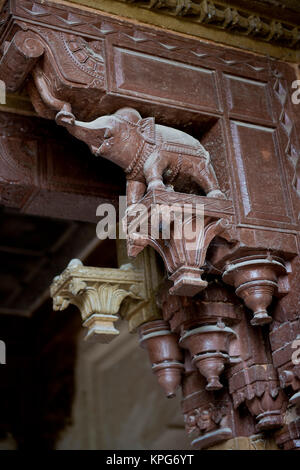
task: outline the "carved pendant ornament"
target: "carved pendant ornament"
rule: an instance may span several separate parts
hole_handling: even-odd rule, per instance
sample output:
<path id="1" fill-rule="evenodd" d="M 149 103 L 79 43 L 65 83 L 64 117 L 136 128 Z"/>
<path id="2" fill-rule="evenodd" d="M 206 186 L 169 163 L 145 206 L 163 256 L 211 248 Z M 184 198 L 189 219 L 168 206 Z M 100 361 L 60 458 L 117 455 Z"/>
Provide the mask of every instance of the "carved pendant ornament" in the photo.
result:
<path id="1" fill-rule="evenodd" d="M 51 119 L 89 147 L 90 153 L 100 161 L 108 160 L 123 170 L 126 183 L 127 211 L 121 224 L 126 235 L 126 261 L 119 262 L 119 269 L 84 266 L 76 259 L 52 282 L 51 289 L 55 309 L 62 310 L 73 304 L 79 309 L 88 337 L 107 343 L 118 334 L 116 323 L 119 318 L 127 319 L 130 332 L 138 332 L 140 344 L 149 357 L 153 373 L 168 399 L 181 390 L 184 422 L 194 448 L 204 449 L 227 444 L 229 449 L 242 437 L 252 449 L 255 438 L 269 442 L 271 434 L 281 449 L 298 449 L 300 440 L 300 371 L 296 350 L 300 326 L 298 308 L 300 291 L 299 232 L 300 200 L 295 181 L 296 157 L 298 153 L 299 122 L 288 92 L 289 81 L 295 78 L 294 69 L 287 64 L 188 38 L 138 25 L 70 7 L 71 20 L 66 21 L 63 6 L 26 0 L 26 7 L 16 0 L 12 7 L 14 28 L 4 27 L 0 76 L 11 93 L 26 87 L 36 113 L 43 118 Z M 25 211 L 40 206 L 34 199 L 48 185 L 37 177 L 31 180 L 29 172 L 13 184 L 22 192 L 15 206 Z M 0 189 L 7 192 L 5 201 L 10 199 L 12 168 L 18 168 L 10 148 L 22 148 L 14 135 L 3 131 L 0 143 L 6 157 Z M 49 192 L 78 193 L 78 187 L 64 187 L 53 169 L 58 162 L 39 163 L 45 175 L 52 168 Z M 295 29 L 290 39 L 294 41 L 298 33 Z M 101 200 L 101 196 L 93 187 L 91 191 Z M 85 182 L 87 195 L 91 186 Z"/>

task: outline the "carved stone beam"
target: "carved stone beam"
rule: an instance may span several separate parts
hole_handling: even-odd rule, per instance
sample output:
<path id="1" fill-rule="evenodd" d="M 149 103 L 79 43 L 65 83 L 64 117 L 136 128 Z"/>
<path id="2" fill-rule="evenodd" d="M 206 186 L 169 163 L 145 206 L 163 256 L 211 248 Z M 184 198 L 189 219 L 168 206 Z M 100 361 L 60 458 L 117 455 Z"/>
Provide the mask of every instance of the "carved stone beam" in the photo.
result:
<path id="1" fill-rule="evenodd" d="M 84 326 L 89 329 L 85 339 L 93 338 L 105 343 L 109 342 L 119 333 L 114 324 L 119 319 L 118 315 L 122 302 L 129 297 L 140 304 L 145 301 L 144 278 L 143 273 L 132 269 L 113 269 L 107 268 L 85 267 L 80 260 L 75 259 L 70 262 L 68 266 L 61 275 L 54 278 L 50 291 L 53 302 L 54 310 L 63 310 L 71 304 L 76 305 L 80 311 Z"/>
<path id="2" fill-rule="evenodd" d="M 255 326 L 270 323 L 272 320 L 267 311 L 267 307 L 271 304 L 273 297 L 278 291 L 278 277 L 286 274 L 286 268 L 284 262 L 280 258 L 269 255 L 254 255 L 242 258 L 230 262 L 225 269 L 223 276 L 225 282 L 234 286 L 236 290 L 236 294 L 243 299 L 247 307 L 253 311 L 254 315 L 251 324 Z"/>
<path id="3" fill-rule="evenodd" d="M 157 10 L 162 9 L 163 14 L 186 16 L 189 21 L 195 21 L 199 24 L 208 24 L 211 26 L 235 32 L 235 33 L 257 38 L 264 41 L 272 43 L 283 43 L 292 48 L 296 46 L 300 40 L 300 34 L 296 24 L 293 25 L 283 20 L 278 21 L 270 19 L 259 11 L 250 13 L 243 6 L 234 4 L 230 6 L 230 2 L 223 3 L 222 1 L 214 0 L 208 1 L 206 0 L 197 2 L 190 0 L 150 0 L 146 1 L 136 0 L 120 0 L 127 3 L 135 3 L 139 7 Z"/>
<path id="4" fill-rule="evenodd" d="M 124 225 L 127 231 L 128 241 L 128 252 L 129 256 L 135 256 L 148 245 L 153 247 L 162 257 L 170 279 L 175 284 L 170 290 L 170 294 L 193 296 L 205 288 L 208 283 L 200 277 L 204 271 L 207 250 L 212 239 L 217 235 L 221 235 L 231 227 L 233 214 L 231 201 L 171 192 L 161 189 L 149 190 L 139 203 L 130 207 L 124 220 Z"/>

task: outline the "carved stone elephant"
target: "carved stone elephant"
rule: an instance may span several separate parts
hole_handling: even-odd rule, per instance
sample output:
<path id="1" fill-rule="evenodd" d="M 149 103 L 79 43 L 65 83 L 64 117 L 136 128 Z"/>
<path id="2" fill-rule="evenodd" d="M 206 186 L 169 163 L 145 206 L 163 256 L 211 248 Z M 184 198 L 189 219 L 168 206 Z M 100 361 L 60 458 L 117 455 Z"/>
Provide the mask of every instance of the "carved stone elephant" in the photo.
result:
<path id="1" fill-rule="evenodd" d="M 161 188 L 166 188 L 179 190 L 185 186 L 191 189 L 194 182 L 208 197 L 227 198 L 221 191 L 208 153 L 197 139 L 179 130 L 156 124 L 154 118 L 142 118 L 136 110 L 131 108 L 122 108 L 113 114 L 100 117 L 91 122 L 85 122 L 77 121 L 70 111 L 63 110 L 57 114 L 56 121 L 67 128 L 70 133 L 88 144 L 93 154 L 104 157 L 123 168 L 127 176 L 127 191 L 128 205 L 138 202 L 144 194 L 146 189 Z"/>

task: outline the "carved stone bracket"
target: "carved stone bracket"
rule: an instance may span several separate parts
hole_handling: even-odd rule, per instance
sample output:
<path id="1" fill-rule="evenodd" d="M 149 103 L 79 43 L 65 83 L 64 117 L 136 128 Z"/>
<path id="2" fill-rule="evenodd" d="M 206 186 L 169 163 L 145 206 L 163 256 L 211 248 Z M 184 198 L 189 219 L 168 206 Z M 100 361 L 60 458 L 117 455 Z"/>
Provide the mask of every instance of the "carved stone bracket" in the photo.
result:
<path id="1" fill-rule="evenodd" d="M 276 440 L 277 444 L 284 450 L 299 450 L 299 445 L 300 423 L 300 419 L 299 416 L 296 420 L 289 423 L 285 425 L 281 431 L 277 433 Z"/>
<path id="2" fill-rule="evenodd" d="M 140 200 L 139 204 L 131 206 L 125 218 L 124 224 L 128 234 L 128 252 L 129 256 L 135 256 L 148 245 L 152 246 L 163 258 L 165 266 L 174 285 L 170 290 L 170 294 L 193 296 L 205 288 L 208 284 L 202 278 L 207 250 L 211 241 L 216 235 L 220 235 L 230 229 L 232 220 L 232 206 L 231 201 L 195 196 L 155 189 L 149 192 Z"/>
<path id="3" fill-rule="evenodd" d="M 298 318 L 295 322 L 290 321 L 275 326 L 270 334 L 270 341 L 273 352 L 273 362 L 278 372 L 281 388 L 287 390 L 290 396 L 289 403 L 293 405 L 300 405 L 300 365 L 297 350 L 300 344 L 300 334 L 296 334 L 300 331 L 300 322 Z"/>
<path id="4" fill-rule="evenodd" d="M 154 34 L 148 26 L 117 19 L 111 16 L 48 2 L 15 0 L 10 9 L 10 18 L 2 28 L 0 79 L 5 81 L 8 91 L 19 91 L 26 86 L 35 110 L 40 117 L 54 119 L 73 136 L 87 144 L 92 154 L 106 159 L 122 168 L 127 178 L 127 213 L 123 223 L 128 233 L 128 253 L 135 260 L 119 259 L 120 270 L 86 267 L 74 260 L 52 283 L 51 290 L 55 309 L 63 310 L 71 303 L 79 308 L 88 337 L 108 342 L 118 334 L 115 324 L 119 317 L 126 319 L 132 332 L 138 330 L 141 346 L 147 350 L 155 374 L 167 397 L 172 397 L 181 385 L 183 393 L 182 406 L 186 427 L 195 448 L 203 449 L 228 439 L 245 436 L 282 427 L 278 434 L 278 443 L 285 448 L 299 448 L 299 366 L 292 362 L 292 345 L 299 332 L 297 286 L 297 268 L 290 269 L 293 297 L 278 307 L 288 287 L 283 288 L 289 267 L 299 250 L 298 196 L 289 186 L 299 191 L 299 167 L 296 119 L 289 102 L 288 81 L 295 78 L 287 63 L 281 76 L 272 72 L 269 59 L 158 30 Z M 30 206 L 32 193 L 40 194 L 44 190 L 66 192 L 62 182 L 71 180 L 59 167 L 59 159 L 51 163 L 46 149 L 36 152 L 35 141 L 12 137 L 8 128 L 1 143 L 5 171 L 0 174 L 8 194 L 3 199 L 5 204 L 15 190 L 16 207 Z M 180 0 L 137 2 L 133 3 L 173 12 L 222 28 L 242 29 L 247 35 L 295 46 L 299 44 L 299 29 L 288 24 L 257 17 L 218 2 Z M 164 294 L 158 296 L 163 318 L 155 300 L 160 268 L 155 251 L 162 258 L 169 278 Z M 252 325 L 263 325 L 272 321 L 269 345 L 268 328 L 254 329 L 247 324 L 247 312 L 239 298 L 253 311 Z M 87 205 L 90 183 L 82 172 L 78 170 Z M 46 188 L 43 178 L 47 172 L 56 184 Z M 275 296 L 279 298 L 271 315 L 268 311 Z M 104 161 L 98 175 L 108 176 Z M 79 193 L 75 183 L 70 192 Z M 33 181 L 31 166 L 37 169 Z M 113 190 L 107 183 L 111 201 Z M 47 157 L 40 163 L 39 154 Z M 99 196 L 98 185 L 93 193 Z"/>
<path id="5" fill-rule="evenodd" d="M 86 338 L 96 338 L 101 342 L 109 342 L 119 333 L 114 324 L 119 319 L 118 315 L 121 305 L 125 298 L 129 297 L 134 300 L 141 303 L 145 300 L 145 293 L 143 284 L 144 278 L 142 272 L 130 270 L 88 267 L 83 266 L 80 260 L 72 260 L 60 276 L 56 277 L 51 285 L 50 290 L 53 301 L 54 310 L 64 310 L 70 304 L 76 305 L 79 309 L 83 320 L 83 325 L 89 329 Z"/>

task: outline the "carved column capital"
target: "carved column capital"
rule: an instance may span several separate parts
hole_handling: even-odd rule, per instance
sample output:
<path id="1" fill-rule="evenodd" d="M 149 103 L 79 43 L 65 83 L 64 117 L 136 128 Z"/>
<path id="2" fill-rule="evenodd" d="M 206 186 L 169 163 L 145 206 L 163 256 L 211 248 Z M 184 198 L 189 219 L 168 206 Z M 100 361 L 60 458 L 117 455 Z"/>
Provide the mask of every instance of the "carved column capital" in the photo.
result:
<path id="1" fill-rule="evenodd" d="M 128 270 L 90 267 L 83 266 L 80 260 L 72 260 L 62 274 L 55 278 L 50 288 L 51 297 L 53 298 L 53 305 L 55 310 L 64 310 L 70 304 L 76 305 L 80 311 L 84 326 L 88 328 L 87 338 L 95 337 L 102 342 L 109 342 L 119 333 L 114 324 L 118 319 L 118 313 L 122 303 L 125 298 L 129 297 L 141 303 L 145 300 L 144 280 L 143 273 L 132 269 Z"/>

